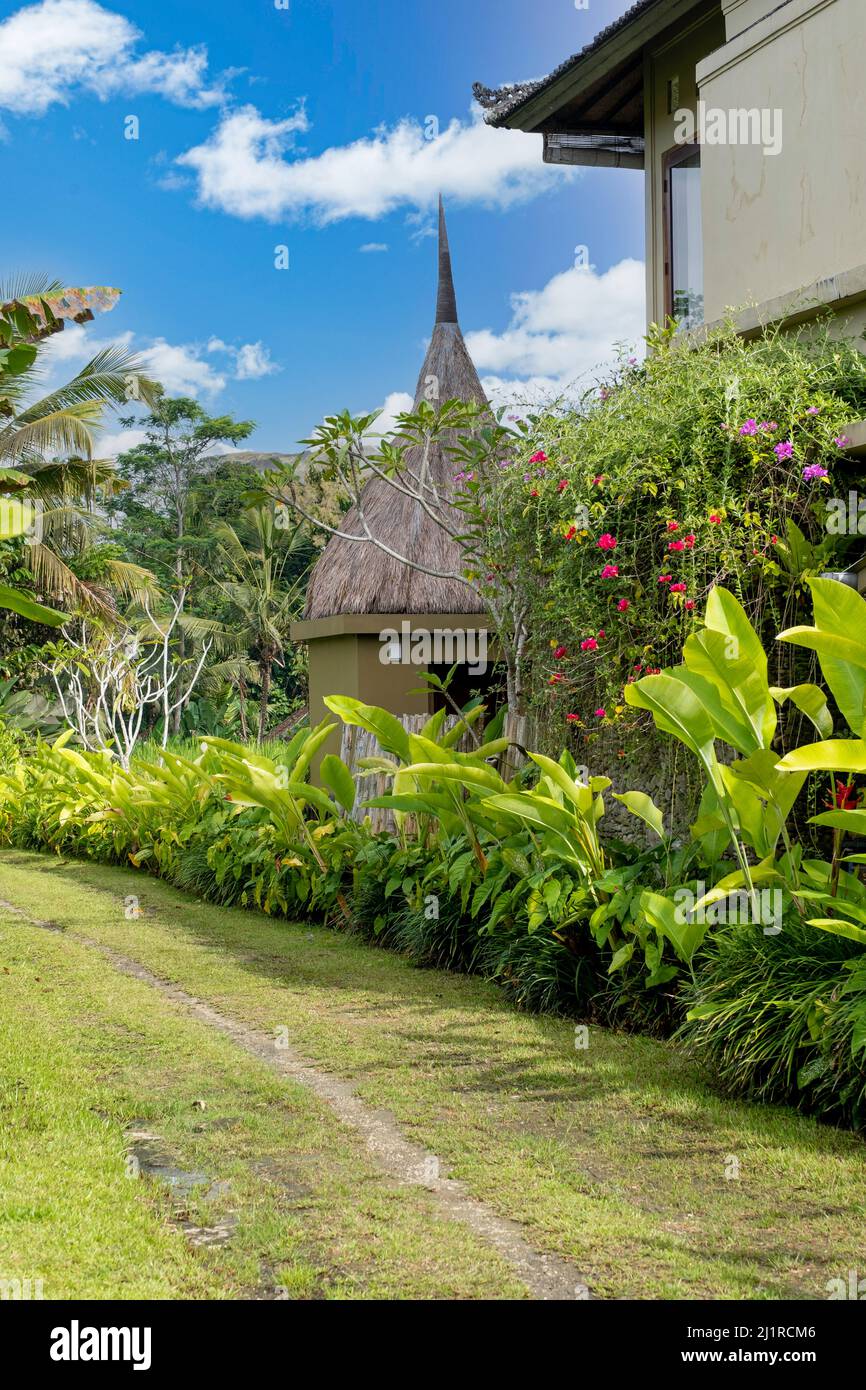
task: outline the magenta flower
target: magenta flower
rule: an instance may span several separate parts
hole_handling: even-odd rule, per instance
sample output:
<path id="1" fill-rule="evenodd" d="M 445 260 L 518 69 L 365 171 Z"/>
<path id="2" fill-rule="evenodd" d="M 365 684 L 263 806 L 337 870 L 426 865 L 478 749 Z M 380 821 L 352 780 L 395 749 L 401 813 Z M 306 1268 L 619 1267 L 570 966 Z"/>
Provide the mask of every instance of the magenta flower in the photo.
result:
<path id="1" fill-rule="evenodd" d="M 605 551 L 609 551 L 615 549 L 617 545 L 617 540 L 611 533 L 604 533 L 599 539 L 597 543 L 598 547 Z"/>
<path id="2" fill-rule="evenodd" d="M 687 587 L 685 583 L 679 582 L 681 583 L 672 584 L 670 592 L 673 593 L 685 593 Z"/>
<path id="3" fill-rule="evenodd" d="M 630 601 L 624 598 L 618 602 L 617 607 L 618 611 L 623 612 L 627 611 L 630 607 Z"/>
<path id="4" fill-rule="evenodd" d="M 593 651 L 597 649 L 598 643 L 595 638 L 589 638 L 582 641 L 580 645 L 582 651 Z"/>
<path id="5" fill-rule="evenodd" d="M 774 448 L 774 452 L 780 461 L 791 459 L 794 453 L 794 446 L 792 440 L 789 440 L 778 443 Z"/>
<path id="6" fill-rule="evenodd" d="M 838 448 L 843 449 L 849 446 L 851 441 L 846 435 L 842 435 L 835 438 L 834 442 Z"/>
<path id="7" fill-rule="evenodd" d="M 820 408 L 816 406 L 810 406 L 807 410 L 806 414 L 813 416 L 817 416 L 820 412 Z"/>
<path id="8" fill-rule="evenodd" d="M 606 718 L 606 710 L 601 707 L 595 710 L 594 714 L 596 718 L 602 719 Z"/>
<path id="9" fill-rule="evenodd" d="M 538 463 L 543 463 L 547 461 L 547 455 L 542 451 L 538 451 L 531 457 L 529 461 L 531 464 Z"/>
<path id="10" fill-rule="evenodd" d="M 805 481 L 810 481 L 818 479 L 823 479 L 829 476 L 827 469 L 816 463 L 804 467 L 802 476 Z"/>
<path id="11" fill-rule="evenodd" d="M 748 419 L 740 428 L 739 433 L 743 436 L 753 436 L 757 434 L 759 428 L 758 423 L 755 419 Z"/>
<path id="12" fill-rule="evenodd" d="M 603 569 L 601 573 L 601 578 L 604 579 L 618 577 L 619 573 L 618 565 L 607 564 Z"/>

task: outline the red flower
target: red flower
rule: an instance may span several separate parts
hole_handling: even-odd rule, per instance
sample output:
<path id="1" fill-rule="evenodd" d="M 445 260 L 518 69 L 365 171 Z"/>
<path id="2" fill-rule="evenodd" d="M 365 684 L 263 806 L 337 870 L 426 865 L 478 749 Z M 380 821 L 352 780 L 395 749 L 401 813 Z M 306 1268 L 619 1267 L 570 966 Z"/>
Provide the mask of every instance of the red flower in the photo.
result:
<path id="1" fill-rule="evenodd" d="M 860 804 L 860 799 L 853 784 L 850 783 L 842 787 L 837 786 L 835 793 L 835 806 L 841 810 L 855 810 Z"/>
<path id="2" fill-rule="evenodd" d="M 687 548 L 694 548 L 696 540 L 696 536 L 693 534 L 688 534 L 684 539 L 684 543 Z"/>
<path id="3" fill-rule="evenodd" d="M 687 588 L 686 584 L 681 582 L 681 583 L 672 584 L 670 592 L 673 593 L 685 593 Z"/>
<path id="4" fill-rule="evenodd" d="M 675 532 L 679 530 L 679 523 L 675 521 L 668 521 L 667 526 L 667 530 L 670 532 Z"/>
<path id="5" fill-rule="evenodd" d="M 771 538 L 771 544 L 775 546 L 778 545 L 778 536 L 774 534 Z"/>
<path id="6" fill-rule="evenodd" d="M 685 601 L 685 608 L 690 611 L 695 608 L 695 600 L 690 599 Z"/>
<path id="7" fill-rule="evenodd" d="M 671 551 L 680 552 L 685 550 L 685 542 L 681 540 L 670 541 L 667 548 Z"/>
<path id="8" fill-rule="evenodd" d="M 580 645 L 582 651 L 592 651 L 597 649 L 598 643 L 595 638 L 589 638 L 582 641 Z"/>
<path id="9" fill-rule="evenodd" d="M 592 480 L 592 486 L 600 486 L 603 484 L 605 475 L 595 475 Z"/>
<path id="10" fill-rule="evenodd" d="M 604 533 L 599 539 L 597 543 L 598 547 L 605 551 L 609 551 L 615 549 L 617 545 L 617 541 L 615 537 L 609 533 Z"/>
<path id="11" fill-rule="evenodd" d="M 606 636 L 606 632 L 602 629 L 598 634 L 598 640 L 604 640 Z"/>
<path id="12" fill-rule="evenodd" d="M 565 534 L 564 539 L 569 542 L 577 533 L 577 528 L 573 525 Z"/>
<path id="13" fill-rule="evenodd" d="M 580 716 L 575 713 L 567 713 L 565 717 L 568 722 L 580 722 Z"/>
<path id="14" fill-rule="evenodd" d="M 617 607 L 618 611 L 623 612 L 627 611 L 630 607 L 630 601 L 624 598 L 618 602 Z"/>
<path id="15" fill-rule="evenodd" d="M 535 498 L 539 497 L 539 493 L 538 490 L 534 489 L 530 492 L 531 497 Z"/>
<path id="16" fill-rule="evenodd" d="M 542 463 L 547 462 L 547 455 L 542 451 L 538 451 L 529 460 L 530 463 Z"/>
<path id="17" fill-rule="evenodd" d="M 562 660 L 567 654 L 567 648 L 564 646 L 558 646 L 553 653 L 554 660 Z"/>
<path id="18" fill-rule="evenodd" d="M 616 577 L 619 575 L 619 570 L 617 565 L 607 564 L 603 569 L 601 573 L 601 578 L 606 579 Z"/>
<path id="19" fill-rule="evenodd" d="M 549 683 L 554 684 L 560 683 L 564 678 L 562 673 L 558 672 L 552 675 L 549 679 Z"/>
<path id="20" fill-rule="evenodd" d="M 597 709 L 594 712 L 596 718 L 602 719 L 606 718 L 606 710 L 602 707 Z"/>
<path id="21" fill-rule="evenodd" d="M 666 583 L 670 583 L 672 579 L 672 575 L 667 574 L 665 575 L 660 575 L 658 579 L 658 583 L 662 584 Z"/>
<path id="22" fill-rule="evenodd" d="M 722 523 L 722 517 L 716 513 L 712 513 L 709 517 L 709 521 L 710 523 L 718 525 Z"/>

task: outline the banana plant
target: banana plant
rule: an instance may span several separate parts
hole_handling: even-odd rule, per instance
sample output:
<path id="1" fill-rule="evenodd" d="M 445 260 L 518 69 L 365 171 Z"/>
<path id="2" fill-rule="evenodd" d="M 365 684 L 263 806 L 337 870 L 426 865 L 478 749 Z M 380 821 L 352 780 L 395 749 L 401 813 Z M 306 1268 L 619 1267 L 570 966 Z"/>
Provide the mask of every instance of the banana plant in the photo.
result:
<path id="1" fill-rule="evenodd" d="M 786 822 L 808 773 L 782 765 L 772 746 L 779 732 L 777 707 L 791 700 L 811 719 L 820 734 L 830 727 L 826 698 L 817 686 L 806 685 L 784 689 L 769 686 L 767 653 L 741 605 L 734 595 L 718 585 L 709 593 L 703 629 L 686 639 L 681 666 L 643 679 L 625 689 L 628 704 L 651 712 L 657 727 L 679 739 L 697 757 L 705 773 L 706 785 L 694 836 L 701 838 L 711 862 L 720 855 L 718 832 L 723 831 L 734 850 L 743 879 L 751 894 L 755 892 L 747 851 L 751 848 L 761 860 L 774 853 L 780 838 L 784 841 L 787 859 L 796 880 L 796 864 Z M 742 755 L 729 764 L 720 760 L 717 746 L 721 741 Z"/>

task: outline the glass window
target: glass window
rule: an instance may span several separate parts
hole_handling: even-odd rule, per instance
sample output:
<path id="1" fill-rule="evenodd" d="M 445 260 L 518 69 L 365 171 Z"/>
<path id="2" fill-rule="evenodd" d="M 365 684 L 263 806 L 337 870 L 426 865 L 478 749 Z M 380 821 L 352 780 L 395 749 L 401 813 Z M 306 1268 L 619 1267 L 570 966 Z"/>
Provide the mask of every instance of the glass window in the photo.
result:
<path id="1" fill-rule="evenodd" d="M 666 157 L 665 191 L 667 243 L 666 252 L 667 310 L 685 330 L 703 323 L 703 274 L 700 149 L 690 145 L 677 148 Z"/>

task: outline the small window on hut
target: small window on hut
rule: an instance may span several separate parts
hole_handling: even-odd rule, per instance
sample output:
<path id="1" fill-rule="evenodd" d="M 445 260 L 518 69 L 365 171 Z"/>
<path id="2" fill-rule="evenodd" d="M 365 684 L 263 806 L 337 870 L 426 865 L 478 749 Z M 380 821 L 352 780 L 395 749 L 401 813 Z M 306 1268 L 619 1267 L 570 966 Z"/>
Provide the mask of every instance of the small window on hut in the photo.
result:
<path id="1" fill-rule="evenodd" d="M 699 145 L 691 143 L 675 147 L 664 156 L 663 181 L 665 235 L 665 272 L 666 312 L 678 321 L 681 329 L 693 328 L 703 323 L 703 255 L 701 209 L 701 158 Z"/>

